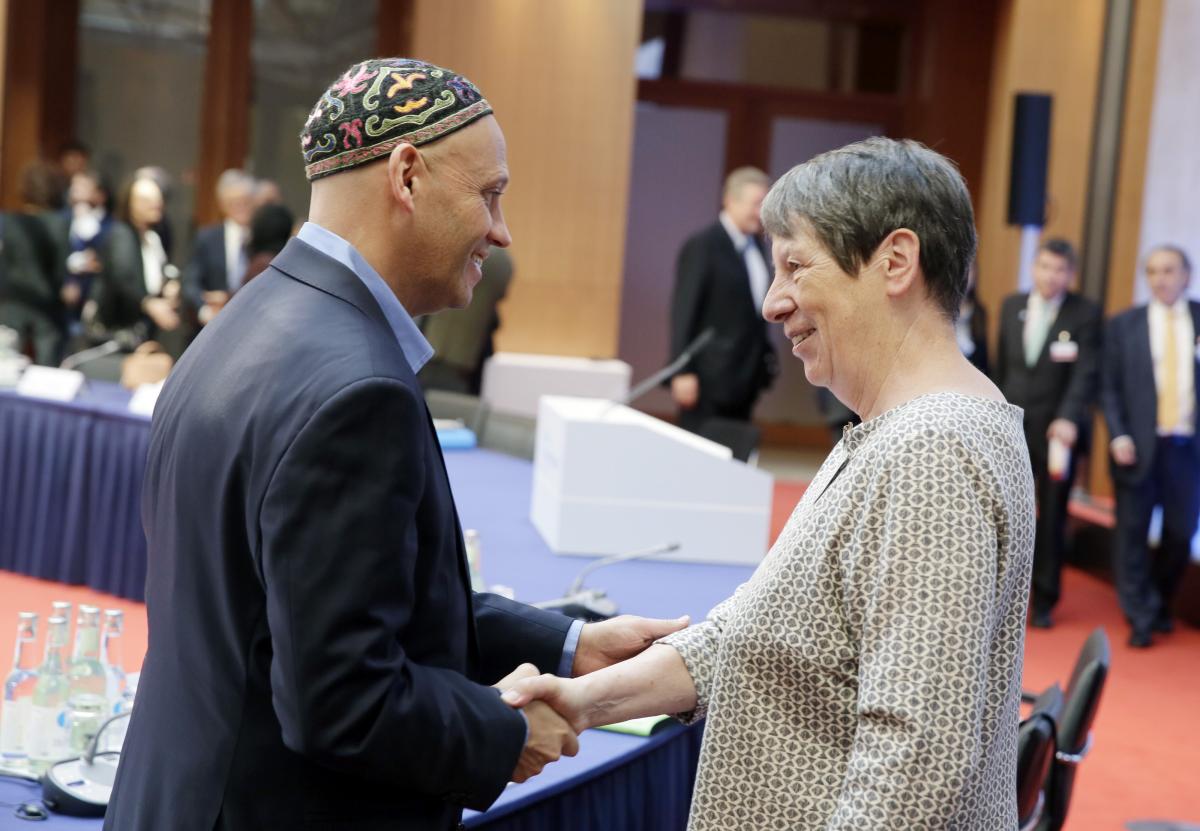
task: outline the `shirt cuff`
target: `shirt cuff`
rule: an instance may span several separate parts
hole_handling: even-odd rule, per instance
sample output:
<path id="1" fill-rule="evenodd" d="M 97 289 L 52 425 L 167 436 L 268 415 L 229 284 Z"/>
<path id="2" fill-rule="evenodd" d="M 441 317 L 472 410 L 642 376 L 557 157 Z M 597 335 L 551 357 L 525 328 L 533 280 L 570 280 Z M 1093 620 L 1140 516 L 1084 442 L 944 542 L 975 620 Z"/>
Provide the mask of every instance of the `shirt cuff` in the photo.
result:
<path id="1" fill-rule="evenodd" d="M 572 624 L 564 642 L 562 656 L 555 675 L 562 677 L 571 677 L 574 660 L 584 622 L 576 619 Z"/>

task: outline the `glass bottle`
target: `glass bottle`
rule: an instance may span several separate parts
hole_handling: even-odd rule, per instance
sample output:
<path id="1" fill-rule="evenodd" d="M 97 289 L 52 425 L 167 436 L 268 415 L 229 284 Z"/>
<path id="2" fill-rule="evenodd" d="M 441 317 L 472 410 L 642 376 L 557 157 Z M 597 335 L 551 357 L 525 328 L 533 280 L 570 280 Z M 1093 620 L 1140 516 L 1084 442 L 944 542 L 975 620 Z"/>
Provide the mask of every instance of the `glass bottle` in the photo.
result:
<path id="1" fill-rule="evenodd" d="M 34 690 L 32 714 L 28 739 L 30 765 L 39 772 L 51 764 L 69 756 L 69 747 L 65 716 L 65 709 L 67 697 L 67 677 L 65 669 L 65 654 L 67 643 L 68 623 L 66 619 L 55 616 L 48 619 L 44 660 L 38 670 L 38 677 Z"/>
<path id="2" fill-rule="evenodd" d="M 28 743 L 33 710 L 34 691 L 37 681 L 37 659 L 35 649 L 37 621 L 37 614 L 32 612 L 19 612 L 17 634 L 14 652 L 13 667 L 5 681 L 3 709 L 0 713 L 0 763 L 6 767 L 21 770 L 27 769 L 29 765 Z"/>
<path id="3" fill-rule="evenodd" d="M 96 606 L 80 604 L 77 615 L 74 651 L 67 671 L 68 678 L 67 719 L 70 735 L 70 747 L 73 752 L 83 753 L 109 713 L 107 702 L 107 676 L 100 658 L 101 650 L 100 611 Z"/>
<path id="4" fill-rule="evenodd" d="M 106 718 L 126 712 L 131 711 L 133 703 L 133 690 L 129 684 L 123 665 L 122 643 L 123 625 L 123 611 L 114 609 L 109 609 L 104 611 L 104 623 L 102 639 L 102 661 L 107 679 L 106 696 L 109 707 Z M 101 741 L 101 749 L 105 751 L 120 751 L 128 725 L 128 718 L 114 722 L 105 731 Z"/>

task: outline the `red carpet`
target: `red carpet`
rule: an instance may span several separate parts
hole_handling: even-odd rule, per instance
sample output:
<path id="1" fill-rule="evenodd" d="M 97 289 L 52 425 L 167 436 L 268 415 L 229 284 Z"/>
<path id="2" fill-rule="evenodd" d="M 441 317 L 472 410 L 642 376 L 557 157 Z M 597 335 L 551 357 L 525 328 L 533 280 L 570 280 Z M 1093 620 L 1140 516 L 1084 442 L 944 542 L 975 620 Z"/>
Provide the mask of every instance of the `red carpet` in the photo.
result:
<path id="1" fill-rule="evenodd" d="M 1160 818 L 1200 823 L 1200 787 L 1197 782 L 1200 741 L 1200 631 L 1181 626 L 1175 634 L 1162 637 L 1153 649 L 1138 652 L 1125 647 L 1126 631 L 1111 586 L 1084 574 L 1069 569 L 1064 576 L 1064 599 L 1057 613 L 1058 625 L 1050 631 L 1032 630 L 1028 634 L 1025 665 L 1025 687 L 1037 690 L 1057 680 L 1065 684 L 1081 645 L 1094 626 L 1105 625 L 1113 645 L 1113 667 L 1097 719 L 1094 750 L 1080 768 L 1067 831 L 1122 831 L 1126 820 Z M 11 655 L 18 610 L 39 611 L 43 628 L 51 601 L 61 599 L 126 610 L 125 663 L 129 671 L 139 668 L 147 644 L 144 606 L 87 590 L 0 572 L 0 655 Z M 800 484 L 781 482 L 776 485 L 772 538 L 776 537 L 805 488 Z"/>

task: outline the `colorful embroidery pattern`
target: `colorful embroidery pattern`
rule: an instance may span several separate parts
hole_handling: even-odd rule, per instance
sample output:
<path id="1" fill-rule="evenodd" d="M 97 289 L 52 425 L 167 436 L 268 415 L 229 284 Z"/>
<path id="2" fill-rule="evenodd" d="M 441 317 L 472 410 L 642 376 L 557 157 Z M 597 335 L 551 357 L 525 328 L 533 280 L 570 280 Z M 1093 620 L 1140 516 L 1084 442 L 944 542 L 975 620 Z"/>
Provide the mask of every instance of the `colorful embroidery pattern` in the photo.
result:
<path id="1" fill-rule="evenodd" d="M 347 70 L 322 95 L 310 113 L 301 136 L 301 148 L 309 180 L 360 164 L 388 153 L 401 141 L 417 145 L 431 141 L 491 113 L 491 107 L 469 80 L 437 66 L 408 59 L 380 59 L 360 62 Z"/>

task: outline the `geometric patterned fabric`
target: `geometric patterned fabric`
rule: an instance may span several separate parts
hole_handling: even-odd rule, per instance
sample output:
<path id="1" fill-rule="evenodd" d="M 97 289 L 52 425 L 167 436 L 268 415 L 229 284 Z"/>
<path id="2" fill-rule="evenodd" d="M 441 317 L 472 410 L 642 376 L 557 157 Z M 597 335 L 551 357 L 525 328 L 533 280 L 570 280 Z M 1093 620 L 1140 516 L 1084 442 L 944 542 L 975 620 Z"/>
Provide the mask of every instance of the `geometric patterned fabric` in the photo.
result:
<path id="1" fill-rule="evenodd" d="M 391 152 L 402 141 L 419 147 L 492 113 L 491 106 L 469 80 L 448 70 L 425 62 L 401 58 L 365 60 L 348 69 L 319 99 L 310 114 L 301 135 L 301 146 L 307 179 L 311 181 L 376 159 Z"/>
<path id="2" fill-rule="evenodd" d="M 1033 548 L 1034 494 L 1020 408 L 1002 402 L 949 392 L 921 396 L 847 431 L 821 467 L 772 549 L 751 578 L 699 624 L 663 639 L 681 654 L 698 692 L 698 707 L 681 720 L 707 718 L 689 825 L 691 831 L 724 829 L 854 831 L 1008 831 L 1017 827 L 1015 779 L 1022 657 Z"/>

